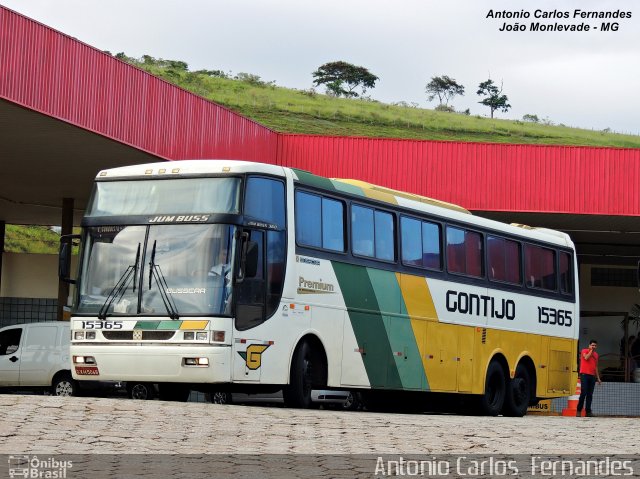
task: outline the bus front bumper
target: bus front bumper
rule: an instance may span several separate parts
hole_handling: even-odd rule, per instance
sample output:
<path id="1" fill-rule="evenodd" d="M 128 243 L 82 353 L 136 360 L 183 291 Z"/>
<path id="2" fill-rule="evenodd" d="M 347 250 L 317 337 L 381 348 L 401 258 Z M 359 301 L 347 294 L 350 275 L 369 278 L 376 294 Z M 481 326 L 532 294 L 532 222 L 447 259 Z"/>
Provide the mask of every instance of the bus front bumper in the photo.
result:
<path id="1" fill-rule="evenodd" d="M 71 349 L 73 378 L 77 380 L 98 380 L 121 381 L 204 383 L 228 383 L 231 379 L 231 346 L 172 346 L 164 345 L 160 348 L 135 347 L 131 346 L 71 344 Z"/>

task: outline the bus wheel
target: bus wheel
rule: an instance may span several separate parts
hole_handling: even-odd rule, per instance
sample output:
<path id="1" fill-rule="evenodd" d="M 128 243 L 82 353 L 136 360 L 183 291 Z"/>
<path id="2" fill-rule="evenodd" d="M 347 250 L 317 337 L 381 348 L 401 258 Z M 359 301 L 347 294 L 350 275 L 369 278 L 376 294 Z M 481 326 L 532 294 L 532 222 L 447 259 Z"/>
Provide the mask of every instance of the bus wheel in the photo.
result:
<path id="1" fill-rule="evenodd" d="M 309 408 L 313 406 L 311 395 L 313 384 L 315 369 L 321 367 L 318 359 L 314 357 L 312 349 L 308 342 L 304 340 L 297 348 L 294 354 L 291 367 L 290 384 L 283 389 L 283 397 L 286 406 L 296 408 Z"/>
<path id="2" fill-rule="evenodd" d="M 531 398 L 531 383 L 528 370 L 523 364 L 519 364 L 516 369 L 514 377 L 510 382 L 506 395 L 504 405 L 503 412 L 504 416 L 521 417 L 525 415 L 530 404 Z"/>
<path id="3" fill-rule="evenodd" d="M 506 390 L 506 383 L 504 370 L 500 364 L 496 361 L 492 361 L 489 366 L 487 372 L 486 377 L 484 394 L 480 396 L 479 405 L 481 415 L 497 416 L 501 411 L 505 402 Z"/>
<path id="4" fill-rule="evenodd" d="M 128 397 L 132 399 L 139 400 L 149 400 L 153 399 L 155 391 L 152 383 L 140 382 L 127 382 L 126 387 Z"/>
<path id="5" fill-rule="evenodd" d="M 187 386 L 182 384 L 168 383 L 162 383 L 158 384 L 159 394 L 159 400 L 182 402 L 187 402 L 190 395 L 190 388 Z"/>

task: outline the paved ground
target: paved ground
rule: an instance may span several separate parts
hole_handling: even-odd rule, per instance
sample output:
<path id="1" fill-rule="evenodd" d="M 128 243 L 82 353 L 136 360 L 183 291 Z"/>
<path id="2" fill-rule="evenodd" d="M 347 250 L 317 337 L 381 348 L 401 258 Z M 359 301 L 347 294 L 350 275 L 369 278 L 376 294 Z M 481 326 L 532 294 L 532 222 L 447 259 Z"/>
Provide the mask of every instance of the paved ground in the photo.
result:
<path id="1" fill-rule="evenodd" d="M 563 454 L 580 453 L 603 454 L 640 454 L 639 420 L 626 418 L 575 418 L 528 416 L 524 418 L 496 418 L 446 415 L 421 415 L 313 410 L 294 410 L 276 407 L 225 406 L 202 403 L 180 403 L 94 398 L 61 398 L 45 396 L 0 395 L 0 454 L 85 454 L 89 453 L 242 454 L 433 454 L 454 453 L 477 454 Z"/>

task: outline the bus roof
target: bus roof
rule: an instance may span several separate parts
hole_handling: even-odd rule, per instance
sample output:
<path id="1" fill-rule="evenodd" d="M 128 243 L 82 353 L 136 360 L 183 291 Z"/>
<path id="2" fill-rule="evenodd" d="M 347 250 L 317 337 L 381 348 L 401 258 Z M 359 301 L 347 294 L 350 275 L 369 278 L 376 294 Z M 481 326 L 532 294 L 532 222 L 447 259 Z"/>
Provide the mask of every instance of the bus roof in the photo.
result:
<path id="1" fill-rule="evenodd" d="M 127 166 L 103 170 L 98 173 L 95 180 L 103 180 L 113 178 L 134 178 L 168 176 L 182 176 L 216 174 L 243 173 L 259 173 L 280 176 L 285 176 L 283 167 L 268 164 L 233 160 L 206 160 L 186 160 L 143 164 Z"/>
<path id="2" fill-rule="evenodd" d="M 411 193 L 404 192 L 358 180 L 348 179 L 330 179 L 313 174 L 307 171 L 293 168 L 286 168 L 292 172 L 295 179 L 304 184 L 339 193 L 363 197 L 461 222 L 473 227 L 474 225 L 560 245 L 573 247 L 573 243 L 568 235 L 559 231 L 516 224 L 511 225 L 473 215 L 461 206 Z M 284 167 L 262 163 L 233 160 L 186 160 L 135 165 L 103 170 L 98 173 L 96 180 L 106 180 L 116 178 L 153 178 L 173 176 L 178 177 L 197 175 L 245 173 L 257 173 L 285 177 Z"/>

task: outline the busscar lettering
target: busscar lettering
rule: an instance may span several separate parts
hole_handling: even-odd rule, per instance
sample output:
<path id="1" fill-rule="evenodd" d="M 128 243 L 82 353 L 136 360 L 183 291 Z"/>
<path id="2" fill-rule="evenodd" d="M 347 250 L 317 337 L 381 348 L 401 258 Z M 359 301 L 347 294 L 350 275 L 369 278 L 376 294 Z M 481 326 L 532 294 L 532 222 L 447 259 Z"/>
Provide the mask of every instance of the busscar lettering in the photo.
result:
<path id="1" fill-rule="evenodd" d="M 446 307 L 449 312 L 479 316 L 499 319 L 514 320 L 516 307 L 513 300 L 501 298 L 495 298 L 491 296 L 448 290 L 446 294 Z"/>

